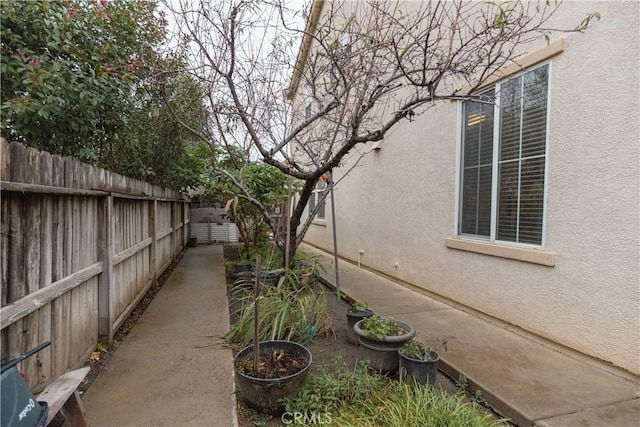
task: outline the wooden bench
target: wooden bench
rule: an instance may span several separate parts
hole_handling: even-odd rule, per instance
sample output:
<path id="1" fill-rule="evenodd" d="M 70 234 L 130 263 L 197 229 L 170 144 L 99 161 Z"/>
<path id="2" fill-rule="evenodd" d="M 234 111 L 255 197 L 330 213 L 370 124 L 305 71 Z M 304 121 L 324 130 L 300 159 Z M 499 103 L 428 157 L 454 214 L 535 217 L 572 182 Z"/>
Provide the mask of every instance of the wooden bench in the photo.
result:
<path id="1" fill-rule="evenodd" d="M 77 389 L 90 370 L 88 366 L 67 373 L 49 383 L 43 391 L 37 397 L 38 401 L 48 402 L 49 410 L 46 424 L 49 424 L 55 415 L 60 411 L 68 424 L 73 427 L 88 427 L 89 425 L 85 417 L 85 411 Z"/>

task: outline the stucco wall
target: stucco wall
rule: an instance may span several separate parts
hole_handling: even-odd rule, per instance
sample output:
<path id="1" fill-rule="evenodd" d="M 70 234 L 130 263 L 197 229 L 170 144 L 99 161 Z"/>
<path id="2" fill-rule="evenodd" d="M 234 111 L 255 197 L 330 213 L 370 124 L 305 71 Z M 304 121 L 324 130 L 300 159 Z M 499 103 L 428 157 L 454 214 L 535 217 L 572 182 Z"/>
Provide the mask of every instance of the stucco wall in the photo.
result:
<path id="1" fill-rule="evenodd" d="M 363 249 L 362 262 L 366 265 L 567 346 L 640 374 L 639 197 L 640 83 L 639 2 L 566 2 L 549 26 L 574 26 L 589 12 L 598 11 L 603 18 L 584 34 L 566 35 L 565 51 L 552 59 L 546 236 L 546 249 L 557 253 L 557 265 L 550 267 L 447 248 L 444 240 L 455 235 L 457 104 L 443 102 L 423 116 L 394 130 L 385 140 L 381 150 L 370 153 L 336 189 L 336 211 L 340 255 L 354 260 Z M 328 205 L 326 226 L 313 224 L 304 240 L 327 249 L 332 249 L 330 209 Z"/>

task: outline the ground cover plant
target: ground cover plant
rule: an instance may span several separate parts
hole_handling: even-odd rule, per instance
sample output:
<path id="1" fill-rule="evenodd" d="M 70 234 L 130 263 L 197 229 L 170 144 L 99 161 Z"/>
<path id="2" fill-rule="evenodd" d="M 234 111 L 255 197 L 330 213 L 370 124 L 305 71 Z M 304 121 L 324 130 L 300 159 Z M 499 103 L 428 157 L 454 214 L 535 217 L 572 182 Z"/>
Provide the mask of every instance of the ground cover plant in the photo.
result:
<path id="1" fill-rule="evenodd" d="M 441 427 L 469 426 L 486 427 L 508 426 L 507 420 L 499 420 L 484 412 L 479 405 L 465 400 L 464 391 L 451 395 L 442 389 L 430 386 L 405 384 L 379 374 L 371 369 L 366 361 L 359 361 L 352 369 L 337 356 L 332 365 L 325 365 L 316 373 L 310 376 L 305 386 L 294 400 L 285 399 L 286 420 L 294 425 L 314 424 L 314 420 L 322 420 L 326 424 L 348 427 L 404 427 L 408 426 Z"/>
<path id="2" fill-rule="evenodd" d="M 324 364 L 317 373 L 310 375 L 308 382 L 295 399 L 284 399 L 286 412 L 307 414 L 308 418 L 313 414 L 334 412 L 346 404 L 368 399 L 382 387 L 385 381 L 385 377 L 370 370 L 367 361 L 358 361 L 353 368 L 349 366 L 336 354 L 333 364 Z"/>
<path id="3" fill-rule="evenodd" d="M 392 382 L 377 390 L 369 399 L 353 401 L 346 405 L 341 406 L 337 412 L 332 415 L 333 425 L 345 427 L 403 427 L 410 426 L 433 427 L 495 427 L 508 425 L 507 420 L 497 420 L 487 414 L 482 412 L 477 404 L 466 402 L 463 394 L 451 395 L 436 387 L 421 385 L 416 386 L 398 382 Z"/>

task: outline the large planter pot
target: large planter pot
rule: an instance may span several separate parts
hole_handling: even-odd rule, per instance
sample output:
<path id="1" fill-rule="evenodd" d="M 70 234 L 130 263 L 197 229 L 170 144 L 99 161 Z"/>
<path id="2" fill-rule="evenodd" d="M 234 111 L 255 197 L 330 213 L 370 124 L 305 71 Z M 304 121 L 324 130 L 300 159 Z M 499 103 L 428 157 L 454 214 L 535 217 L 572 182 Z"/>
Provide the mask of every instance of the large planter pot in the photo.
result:
<path id="1" fill-rule="evenodd" d="M 399 365 L 399 359 L 398 350 L 414 337 L 416 332 L 414 327 L 404 322 L 397 321 L 397 326 L 408 332 L 402 335 L 387 336 L 383 341 L 378 341 L 367 337 L 366 333 L 362 330 L 360 326 L 366 319 L 357 322 L 354 326 L 354 331 L 358 338 L 358 341 L 364 352 L 364 357 L 370 361 L 372 368 L 382 373 L 394 373 L 398 371 Z"/>
<path id="2" fill-rule="evenodd" d="M 260 411 L 275 414 L 281 413 L 284 409 L 278 400 L 282 398 L 294 398 L 304 385 L 312 359 L 310 351 L 304 345 L 289 341 L 274 341 L 260 342 L 260 355 L 270 355 L 274 350 L 297 354 L 304 358 L 306 365 L 303 369 L 291 375 L 285 377 L 264 379 L 250 376 L 237 370 L 237 360 L 253 358 L 253 345 L 248 346 L 241 350 L 234 358 L 234 365 L 237 389 L 252 407 Z"/>
<path id="3" fill-rule="evenodd" d="M 282 277 L 282 273 L 278 272 L 268 272 L 264 271 L 266 272 L 261 272 L 260 275 L 259 282 L 266 285 L 276 286 L 279 282 L 281 277 Z M 252 274 L 252 279 L 255 280 L 256 275 L 254 271 Z"/>
<path id="4" fill-rule="evenodd" d="M 399 351 L 399 375 L 401 381 L 412 384 L 431 384 L 431 385 L 435 384 L 437 373 L 437 368 L 440 357 L 435 351 L 431 351 L 430 355 L 432 360 L 418 360 L 404 355 L 402 351 Z"/>
<path id="5" fill-rule="evenodd" d="M 348 309 L 346 313 L 348 326 L 347 331 L 347 341 L 352 344 L 358 345 L 358 341 L 357 336 L 354 331 L 354 325 L 359 321 L 369 317 L 373 315 L 373 311 L 367 309 L 359 311 L 356 311 L 352 309 Z"/>
<path id="6" fill-rule="evenodd" d="M 250 263 L 235 263 L 232 268 L 230 274 L 230 278 L 232 282 L 234 282 L 240 279 L 246 279 L 250 280 L 252 276 L 252 271 L 253 265 Z"/>

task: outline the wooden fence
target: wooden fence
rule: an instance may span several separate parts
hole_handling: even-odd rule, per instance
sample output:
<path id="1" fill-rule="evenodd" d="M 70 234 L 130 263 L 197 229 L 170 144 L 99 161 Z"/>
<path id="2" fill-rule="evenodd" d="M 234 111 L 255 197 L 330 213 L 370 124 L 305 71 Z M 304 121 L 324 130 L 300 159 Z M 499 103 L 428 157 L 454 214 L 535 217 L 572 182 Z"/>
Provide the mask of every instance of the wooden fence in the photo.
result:
<path id="1" fill-rule="evenodd" d="M 11 359 L 47 340 L 53 344 L 21 364 L 21 369 L 31 386 L 46 381 L 83 364 L 99 342 L 111 342 L 115 331 L 164 270 L 182 253 L 188 239 L 188 202 L 177 192 L 138 181 L 75 161 L 32 149 L 0 139 L 1 297 L 0 320 L 1 354 Z"/>

